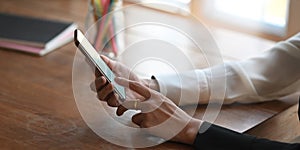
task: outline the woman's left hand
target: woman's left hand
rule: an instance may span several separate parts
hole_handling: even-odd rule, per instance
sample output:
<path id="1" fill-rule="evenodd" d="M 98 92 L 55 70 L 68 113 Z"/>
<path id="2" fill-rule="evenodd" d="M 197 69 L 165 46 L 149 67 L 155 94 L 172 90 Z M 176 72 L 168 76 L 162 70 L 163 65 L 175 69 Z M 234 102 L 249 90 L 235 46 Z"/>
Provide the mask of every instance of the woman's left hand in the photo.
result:
<path id="1" fill-rule="evenodd" d="M 193 143 L 202 122 L 202 121 L 191 117 L 185 112 L 177 106 L 169 99 L 161 94 L 149 88 L 138 82 L 125 79 L 126 78 L 116 78 L 115 81 L 120 85 L 126 87 L 144 97 L 144 101 L 138 100 L 126 100 L 118 107 L 117 111 L 117 115 L 121 116 L 127 109 L 141 110 L 141 113 L 135 114 L 132 118 L 132 122 L 136 124 L 142 128 L 149 128 L 148 132 L 150 132 L 150 134 L 164 138 L 170 138 L 170 134 L 178 133 L 172 130 L 182 129 L 178 134 L 172 135 L 171 141 L 174 141 L 189 144 Z M 167 120 L 169 122 L 167 127 L 158 128 L 154 127 L 160 125 Z"/>

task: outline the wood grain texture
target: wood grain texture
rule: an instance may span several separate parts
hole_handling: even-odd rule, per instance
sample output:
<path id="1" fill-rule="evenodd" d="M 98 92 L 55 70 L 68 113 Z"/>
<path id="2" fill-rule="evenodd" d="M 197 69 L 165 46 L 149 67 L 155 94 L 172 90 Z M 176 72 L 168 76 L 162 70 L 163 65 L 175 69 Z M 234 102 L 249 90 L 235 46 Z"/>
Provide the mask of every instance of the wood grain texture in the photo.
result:
<path id="1" fill-rule="evenodd" d="M 261 124 L 247 132 L 247 133 L 258 136 L 259 137 L 285 142 L 291 142 L 300 135 L 300 123 L 298 117 L 298 105 L 295 105 L 279 114 L 265 122 Z M 300 142 L 300 141 L 296 141 L 299 142 Z"/>
<path id="2" fill-rule="evenodd" d="M 38 57 L 11 50 L 0 48 L 0 55 L 0 141 L 1 149 L 106 149 L 123 149 L 125 148 L 110 143 L 96 135 L 83 121 L 77 109 L 72 90 L 72 65 L 76 47 L 71 43 L 43 57 Z M 87 11 L 87 0 L 74 1 L 72 0 L 53 0 L 49 1 L 31 0 L 1 0 L 0 12 L 10 13 L 52 19 L 68 21 L 75 21 L 82 30 L 84 27 L 84 22 Z M 216 123 L 221 125 L 238 131 L 243 132 L 253 127 L 274 115 L 290 107 L 293 103 L 289 102 L 275 101 L 265 103 L 246 105 L 237 104 L 224 106 Z M 256 129 L 251 130 L 249 133 L 278 140 L 287 140 L 280 133 L 271 135 L 262 130 L 272 125 L 275 133 L 277 126 L 273 126 L 273 122 L 282 122 L 281 118 L 288 119 L 295 119 L 284 112 L 284 114 L 281 114 L 261 125 Z M 178 143 L 166 142 L 166 143 L 147 149 L 192 149 L 192 147 Z M 205 106 L 199 106 L 195 115 L 197 117 L 201 117 L 205 109 Z M 295 123 L 288 127 L 293 129 Z M 188 106 L 184 110 L 189 111 Z M 292 138 L 288 133 L 288 139 Z M 299 132 L 295 133 L 299 135 Z"/>

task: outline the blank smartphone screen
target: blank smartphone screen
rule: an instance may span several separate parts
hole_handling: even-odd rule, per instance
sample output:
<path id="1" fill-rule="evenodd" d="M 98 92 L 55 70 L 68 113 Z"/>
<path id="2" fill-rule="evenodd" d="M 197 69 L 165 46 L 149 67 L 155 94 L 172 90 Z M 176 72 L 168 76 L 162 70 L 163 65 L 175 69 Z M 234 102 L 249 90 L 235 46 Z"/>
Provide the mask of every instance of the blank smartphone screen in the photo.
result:
<path id="1" fill-rule="evenodd" d="M 108 81 L 108 82 L 112 83 L 114 87 L 114 91 L 118 94 L 121 100 L 125 100 L 126 96 L 125 92 L 125 88 L 121 86 L 114 82 L 115 75 L 114 74 L 104 61 L 102 59 L 95 49 L 90 43 L 84 36 L 80 30 L 75 30 L 74 33 L 74 40 L 76 45 L 80 50 L 96 67 L 105 77 Z"/>

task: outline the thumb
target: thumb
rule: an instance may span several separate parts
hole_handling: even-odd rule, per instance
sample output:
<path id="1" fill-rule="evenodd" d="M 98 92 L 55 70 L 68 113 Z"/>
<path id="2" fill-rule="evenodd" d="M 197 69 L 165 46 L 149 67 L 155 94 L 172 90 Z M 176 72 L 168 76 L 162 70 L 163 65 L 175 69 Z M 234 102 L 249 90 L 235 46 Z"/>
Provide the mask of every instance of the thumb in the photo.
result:
<path id="1" fill-rule="evenodd" d="M 102 59 L 108 66 L 112 71 L 113 69 L 114 68 L 116 63 L 114 63 L 116 62 L 112 60 L 104 55 L 100 55 L 100 56 Z"/>
<path id="2" fill-rule="evenodd" d="M 115 82 L 120 85 L 124 87 L 126 87 L 134 91 L 142 96 L 146 99 L 149 99 L 151 96 L 151 90 L 147 87 L 143 85 L 139 82 L 130 80 L 123 78 L 117 77 L 116 79 L 115 77 Z"/>

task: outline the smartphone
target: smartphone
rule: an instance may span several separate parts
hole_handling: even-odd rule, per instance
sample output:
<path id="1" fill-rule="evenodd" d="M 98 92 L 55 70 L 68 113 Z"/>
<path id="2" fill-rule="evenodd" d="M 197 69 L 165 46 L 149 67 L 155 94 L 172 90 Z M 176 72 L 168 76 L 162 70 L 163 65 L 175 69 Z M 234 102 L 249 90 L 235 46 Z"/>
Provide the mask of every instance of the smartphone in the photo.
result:
<path id="1" fill-rule="evenodd" d="M 79 49 L 91 63 L 95 65 L 95 66 L 106 79 L 108 82 L 113 84 L 114 88 L 114 90 L 118 95 L 121 101 L 124 101 L 126 97 L 125 88 L 121 86 L 114 82 L 115 75 L 114 74 L 112 71 L 102 59 L 95 49 L 83 34 L 80 30 L 76 29 L 74 32 L 74 40 L 75 44 Z"/>

